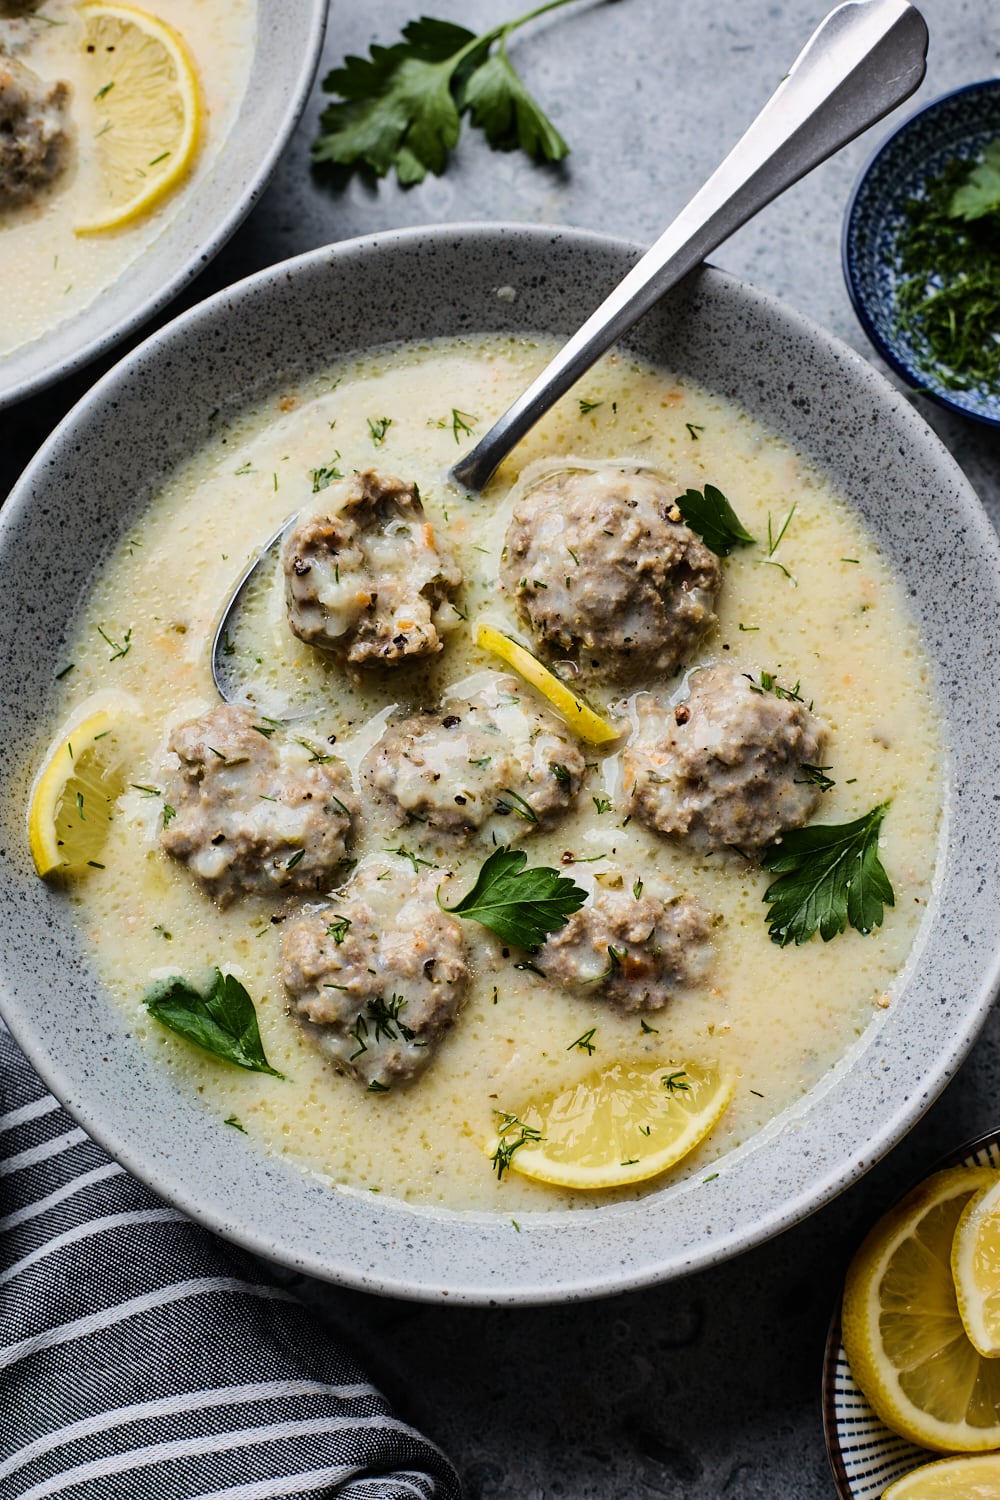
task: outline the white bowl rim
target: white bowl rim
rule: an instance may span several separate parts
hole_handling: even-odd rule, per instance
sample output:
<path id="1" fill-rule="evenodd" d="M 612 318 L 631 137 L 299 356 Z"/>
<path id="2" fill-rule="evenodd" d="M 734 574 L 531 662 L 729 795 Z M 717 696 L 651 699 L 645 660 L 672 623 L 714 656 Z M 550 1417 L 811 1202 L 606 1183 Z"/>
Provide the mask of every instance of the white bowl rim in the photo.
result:
<path id="1" fill-rule="evenodd" d="M 623 1293 L 710 1266 L 772 1238 L 836 1196 L 879 1160 L 914 1124 L 954 1074 L 987 1017 L 1000 982 L 1000 956 L 994 936 L 989 961 L 979 969 L 976 985 L 946 1046 L 918 1070 L 913 1091 L 884 1112 L 876 1129 L 851 1143 L 797 1189 L 768 1197 L 767 1208 L 748 1224 L 724 1201 L 706 1236 L 665 1261 L 652 1255 L 626 1268 L 611 1249 L 606 1269 L 553 1277 L 536 1272 L 515 1284 L 492 1280 L 479 1268 L 469 1272 L 446 1253 L 465 1225 L 508 1225 L 503 1215 L 422 1208 L 386 1198 L 365 1201 L 388 1236 L 430 1235 L 449 1267 L 447 1275 L 416 1275 L 393 1255 L 377 1266 L 330 1265 L 329 1258 L 313 1249 L 289 1249 L 272 1231 L 228 1218 L 183 1176 L 116 1132 L 115 1121 L 93 1113 L 86 1100 L 76 1097 L 74 1081 L 62 1058 L 53 1057 L 4 975 L 0 975 L 0 1006 L 15 1037 L 41 1076 L 84 1128 L 129 1171 L 201 1223 L 255 1253 L 309 1274 L 359 1289 L 408 1299 L 475 1304 L 543 1304 Z M 485 247 L 513 236 L 541 249 L 547 242 L 635 257 L 645 248 L 612 235 L 556 226 L 468 223 L 416 227 L 375 234 L 326 246 L 269 267 L 219 292 L 158 329 L 105 374 L 60 424 L 25 471 L 0 514 L 0 558 L 7 530 L 34 501 L 50 464 L 79 441 L 93 412 L 111 403 L 138 371 L 248 297 L 279 288 L 286 280 L 379 250 L 403 250 L 456 240 Z M 774 296 L 711 266 L 692 276 L 723 295 L 746 299 L 783 327 L 819 344 L 935 460 L 937 473 L 949 474 L 963 507 L 962 519 L 1000 602 L 1000 542 L 956 461 L 899 391 L 855 351 Z M 517 1243 L 505 1245 L 511 1255 L 538 1246 L 533 1262 L 557 1263 L 573 1226 L 586 1224 L 594 1239 L 610 1233 L 617 1245 L 650 1198 L 567 1212 L 521 1213 Z M 801 1124 L 815 1098 L 850 1080 L 850 1057 L 836 1067 L 830 1089 L 820 1085 L 748 1143 L 720 1161 L 720 1167 L 749 1160 L 783 1130 Z M 896 1020 L 887 1012 L 868 1027 L 855 1050 L 862 1050 Z"/>

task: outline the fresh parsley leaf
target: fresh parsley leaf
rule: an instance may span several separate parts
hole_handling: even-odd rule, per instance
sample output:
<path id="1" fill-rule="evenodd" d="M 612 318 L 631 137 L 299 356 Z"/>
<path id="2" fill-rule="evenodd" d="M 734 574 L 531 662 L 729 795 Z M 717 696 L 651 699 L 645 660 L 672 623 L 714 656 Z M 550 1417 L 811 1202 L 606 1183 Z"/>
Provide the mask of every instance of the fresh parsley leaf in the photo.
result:
<path id="1" fill-rule="evenodd" d="M 568 144 L 525 88 L 509 59 L 505 32 L 500 35 L 498 49 L 470 74 L 464 93 L 464 102 L 473 125 L 483 129 L 491 146 L 504 151 L 522 149 L 535 160 L 555 162 L 569 154 Z"/>
<path id="2" fill-rule="evenodd" d="M 569 154 L 567 144 L 522 83 L 508 56 L 507 38 L 528 21 L 571 2 L 550 0 L 546 4 L 477 35 L 455 23 L 425 16 L 404 26 L 402 40 L 388 47 L 372 43 L 369 58 L 349 56 L 323 80 L 323 91 L 336 97 L 321 116 L 322 132 L 313 145 L 313 158 L 351 170 L 366 168 L 381 178 L 394 166 L 399 181 L 404 187 L 422 181 L 428 171 L 441 175 L 451 150 L 458 144 L 463 114 L 484 131 L 492 147 L 506 150 L 520 148 L 537 160 L 557 161 Z"/>
<path id="3" fill-rule="evenodd" d="M 687 525 L 701 537 L 707 547 L 721 557 L 728 556 L 734 547 L 753 544 L 756 539 L 745 529 L 723 493 L 713 485 L 705 483 L 703 492 L 690 488 L 675 501 Z"/>
<path id="4" fill-rule="evenodd" d="M 779 877 L 766 889 L 763 899 L 769 906 L 769 935 L 780 946 L 805 943 L 818 930 L 826 942 L 845 930 L 848 924 L 864 935 L 883 923 L 884 907 L 894 905 L 894 891 L 878 855 L 879 832 L 889 803 L 885 802 L 854 821 L 839 825 L 811 825 L 789 832 L 763 852 L 762 866 Z"/>
<path id="5" fill-rule="evenodd" d="M 446 907 L 438 900 L 442 910 L 476 920 L 496 933 L 503 941 L 524 949 L 537 948 L 550 933 L 564 926 L 570 917 L 587 900 L 587 892 L 553 869 L 545 867 L 525 868 L 528 856 L 523 851 L 500 846 L 482 865 L 472 890 L 453 907 Z"/>
<path id="6" fill-rule="evenodd" d="M 955 190 L 951 197 L 948 207 L 948 216 L 970 222 L 1000 212 L 1000 137 L 988 143 L 983 152 L 982 160 L 972 168 L 965 182 Z"/>
<path id="7" fill-rule="evenodd" d="M 202 994 L 188 981 L 178 976 L 163 981 L 150 990 L 145 1001 L 147 1010 L 159 1022 L 215 1056 L 241 1067 L 280 1078 L 285 1077 L 271 1067 L 266 1058 L 260 1036 L 254 1005 L 244 986 L 231 974 L 224 975 L 216 968 L 206 994 Z"/>

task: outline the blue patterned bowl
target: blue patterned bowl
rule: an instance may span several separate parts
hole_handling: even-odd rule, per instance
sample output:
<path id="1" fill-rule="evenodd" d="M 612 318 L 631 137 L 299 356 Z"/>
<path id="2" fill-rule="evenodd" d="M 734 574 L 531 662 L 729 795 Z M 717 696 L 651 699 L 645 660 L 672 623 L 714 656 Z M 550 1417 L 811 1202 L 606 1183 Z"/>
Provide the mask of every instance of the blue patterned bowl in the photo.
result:
<path id="1" fill-rule="evenodd" d="M 919 195 L 925 184 L 955 158 L 974 160 L 986 144 L 1000 135 L 1000 78 L 971 84 L 939 97 L 905 121 L 871 158 L 859 177 L 846 212 L 842 244 L 844 274 L 853 306 L 868 337 L 888 364 L 905 381 L 945 407 L 991 425 L 1000 425 L 1000 394 L 951 389 L 920 361 L 919 353 L 907 335 L 897 325 L 897 292 L 900 279 L 894 267 L 894 245 L 903 220 L 903 207 L 908 199 Z"/>

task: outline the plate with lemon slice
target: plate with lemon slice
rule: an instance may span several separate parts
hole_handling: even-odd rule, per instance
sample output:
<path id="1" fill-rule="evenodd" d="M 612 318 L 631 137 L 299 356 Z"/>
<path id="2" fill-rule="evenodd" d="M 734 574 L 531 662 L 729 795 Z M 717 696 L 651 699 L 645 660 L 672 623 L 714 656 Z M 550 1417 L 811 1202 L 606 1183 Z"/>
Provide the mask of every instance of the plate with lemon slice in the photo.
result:
<path id="1" fill-rule="evenodd" d="M 0 279 L 20 291 L 5 307 L 0 334 L 0 408 L 33 393 L 92 359 L 157 310 L 205 265 L 249 210 L 272 171 L 304 105 L 319 55 L 327 8 L 324 0 L 235 0 L 221 7 L 194 0 L 50 0 L 43 11 L 0 22 L 0 99 L 22 99 L 47 123 L 48 154 L 26 166 L 24 181 L 0 182 Z M 4 115 L 5 129 L 18 129 L 14 102 Z"/>
<path id="2" fill-rule="evenodd" d="M 1000 1130 L 981 1137 L 953 1153 L 945 1165 L 917 1185 L 877 1221 L 856 1252 L 847 1274 L 842 1305 L 832 1323 L 825 1359 L 823 1406 L 828 1450 L 839 1493 L 847 1500 L 943 1500 L 947 1497 L 987 1500 L 1000 1496 Z"/>

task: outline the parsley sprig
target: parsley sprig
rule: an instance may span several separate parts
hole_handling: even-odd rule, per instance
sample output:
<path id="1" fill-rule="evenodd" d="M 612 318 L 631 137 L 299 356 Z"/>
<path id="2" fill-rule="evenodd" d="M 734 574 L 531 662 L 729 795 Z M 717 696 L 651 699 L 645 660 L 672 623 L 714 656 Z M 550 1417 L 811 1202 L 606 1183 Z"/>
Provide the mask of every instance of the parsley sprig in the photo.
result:
<path id="1" fill-rule="evenodd" d="M 394 166 L 401 185 L 421 182 L 428 171 L 441 175 L 447 163 L 448 152 L 458 144 L 463 114 L 484 131 L 492 148 L 506 150 L 521 149 L 536 160 L 554 162 L 568 155 L 568 145 L 523 84 L 510 60 L 507 44 L 511 34 L 530 21 L 572 2 L 568 0 L 552 0 L 478 35 L 456 23 L 424 16 L 404 26 L 402 40 L 389 47 L 372 43 L 369 58 L 349 56 L 323 80 L 324 91 L 337 97 L 321 116 L 322 133 L 313 145 L 313 159 L 352 170 L 365 167 L 381 178 Z"/>
<path id="2" fill-rule="evenodd" d="M 756 540 L 744 527 L 726 497 L 716 486 L 706 483 L 703 492 L 690 488 L 676 500 L 676 504 L 688 526 L 699 535 L 709 549 L 721 557 L 729 556 L 734 547 L 753 544 Z"/>
<path id="3" fill-rule="evenodd" d="M 146 1009 L 156 1020 L 213 1055 L 243 1068 L 281 1078 L 285 1077 L 268 1063 L 260 1036 L 254 1004 L 244 986 L 231 974 L 223 974 L 216 968 L 205 995 L 184 978 L 174 976 L 156 985 L 146 996 Z"/>
<path id="4" fill-rule="evenodd" d="M 949 216 L 969 222 L 1000 212 L 1000 138 L 996 138 L 985 146 L 981 158 L 970 170 L 966 179 L 953 193 L 948 206 Z"/>
<path id="5" fill-rule="evenodd" d="M 852 822 L 838 825 L 811 825 L 788 832 L 762 854 L 762 866 L 779 877 L 765 890 L 763 900 L 769 904 L 769 935 L 780 946 L 805 943 L 817 930 L 826 942 L 850 927 L 866 935 L 883 922 L 884 906 L 894 906 L 894 890 L 877 852 L 881 826 L 890 803 L 884 802 Z"/>
<path id="6" fill-rule="evenodd" d="M 524 949 L 534 949 L 542 943 L 549 933 L 562 927 L 587 899 L 587 892 L 553 869 L 546 867 L 525 868 L 528 856 L 523 851 L 500 846 L 486 859 L 471 890 L 453 907 L 444 907 L 438 891 L 438 903 L 444 911 L 477 921 L 492 930 L 505 942 Z"/>

